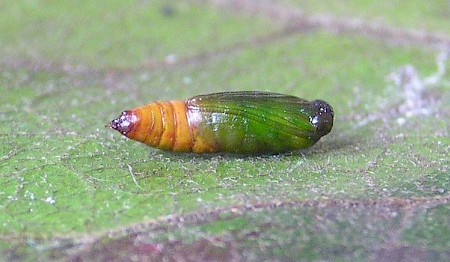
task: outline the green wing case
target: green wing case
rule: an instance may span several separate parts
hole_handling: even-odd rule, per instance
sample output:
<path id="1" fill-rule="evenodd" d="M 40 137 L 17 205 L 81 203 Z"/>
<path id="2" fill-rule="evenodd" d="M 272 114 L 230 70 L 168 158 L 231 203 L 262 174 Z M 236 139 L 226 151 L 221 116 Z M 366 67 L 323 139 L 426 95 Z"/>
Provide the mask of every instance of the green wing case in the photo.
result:
<path id="1" fill-rule="evenodd" d="M 331 106 L 321 100 L 317 100 L 312 102 L 293 96 L 267 92 L 250 91 L 248 92 L 227 92 L 196 96 L 187 100 L 188 110 L 201 112 L 202 119 L 197 128 L 200 135 L 213 140 L 220 151 L 234 153 L 277 153 L 306 148 L 312 145 L 332 129 L 333 113 Z M 327 126 L 322 126 L 325 121 Z"/>

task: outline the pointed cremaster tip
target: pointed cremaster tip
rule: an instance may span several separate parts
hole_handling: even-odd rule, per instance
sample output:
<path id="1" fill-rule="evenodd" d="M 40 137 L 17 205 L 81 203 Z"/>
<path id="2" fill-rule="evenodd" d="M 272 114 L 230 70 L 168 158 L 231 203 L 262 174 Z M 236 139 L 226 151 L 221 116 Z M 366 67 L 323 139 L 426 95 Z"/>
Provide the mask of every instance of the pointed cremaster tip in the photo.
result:
<path id="1" fill-rule="evenodd" d="M 118 118 L 115 119 L 110 122 L 110 127 L 116 130 L 121 133 L 121 134 L 126 135 L 132 130 L 133 130 L 134 126 L 137 121 L 137 116 L 131 111 L 123 111 Z"/>

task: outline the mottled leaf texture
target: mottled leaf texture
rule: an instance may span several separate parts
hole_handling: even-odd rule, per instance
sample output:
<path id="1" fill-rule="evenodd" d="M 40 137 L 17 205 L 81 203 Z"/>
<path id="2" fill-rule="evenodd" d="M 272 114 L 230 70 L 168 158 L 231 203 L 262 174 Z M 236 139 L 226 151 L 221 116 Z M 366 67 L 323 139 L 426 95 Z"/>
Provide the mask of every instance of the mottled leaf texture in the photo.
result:
<path id="1" fill-rule="evenodd" d="M 0 1 L 0 257 L 7 261 L 264 261 L 450 261 L 450 229 L 449 122 L 450 116 L 450 34 L 448 1 L 349 1 L 233 0 L 187 1 L 60 1 Z M 164 152 L 127 139 L 106 125 L 122 111 L 155 101 L 180 100 L 203 94 L 254 90 L 286 94 L 311 101 L 322 99 L 334 108 L 333 130 L 308 149 L 283 154 L 247 156 L 222 154 L 202 155 Z M 217 97 L 211 110 L 246 110 L 252 114 L 261 114 L 262 110 L 276 132 L 294 132 L 289 123 L 297 120 L 276 117 L 293 109 L 285 102 L 261 107 L 250 100 L 224 107 Z"/>

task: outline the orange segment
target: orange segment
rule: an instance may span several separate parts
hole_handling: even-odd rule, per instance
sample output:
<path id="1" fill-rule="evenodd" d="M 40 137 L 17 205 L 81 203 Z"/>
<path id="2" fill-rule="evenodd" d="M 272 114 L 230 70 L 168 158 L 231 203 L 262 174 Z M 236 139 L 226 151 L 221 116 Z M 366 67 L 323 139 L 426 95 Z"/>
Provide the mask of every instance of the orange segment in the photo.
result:
<path id="1" fill-rule="evenodd" d="M 163 128 L 161 111 L 158 104 L 156 103 L 152 103 L 148 105 L 147 104 L 146 113 L 146 117 L 151 120 L 150 121 L 151 125 L 149 125 L 149 127 L 146 131 L 146 138 L 144 142 L 146 144 L 155 147 L 158 145 L 161 138 L 161 134 L 163 133 Z"/>
<path id="2" fill-rule="evenodd" d="M 176 126 L 175 141 L 173 145 L 173 151 L 178 152 L 186 152 L 190 151 L 192 146 L 193 142 L 191 131 L 189 127 L 186 111 L 187 109 L 184 101 L 168 101 L 172 106 Z"/>
<path id="3" fill-rule="evenodd" d="M 171 150 L 175 141 L 176 129 L 176 124 L 174 121 L 174 115 L 172 107 L 170 103 L 166 101 L 164 102 L 156 102 L 159 106 L 162 117 L 161 116 L 162 122 L 162 129 L 163 131 L 161 135 L 161 138 L 157 147 L 164 150 Z"/>
<path id="4" fill-rule="evenodd" d="M 147 115 L 148 113 L 146 107 L 148 106 L 142 106 L 130 110 L 135 117 L 136 117 L 135 124 L 135 125 L 131 132 L 127 133 L 127 137 L 142 142 L 144 142 L 146 138 L 149 129 L 151 125 L 151 120 Z"/>

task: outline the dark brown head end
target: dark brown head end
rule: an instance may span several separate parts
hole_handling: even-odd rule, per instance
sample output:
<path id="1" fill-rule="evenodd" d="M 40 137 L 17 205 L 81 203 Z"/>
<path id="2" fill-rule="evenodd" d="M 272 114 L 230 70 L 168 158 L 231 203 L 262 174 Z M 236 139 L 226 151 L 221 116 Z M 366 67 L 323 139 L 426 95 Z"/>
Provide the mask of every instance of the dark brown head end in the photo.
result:
<path id="1" fill-rule="evenodd" d="M 334 117 L 334 113 L 332 107 L 326 102 L 322 100 L 314 100 L 316 101 L 312 101 L 313 110 L 314 114 L 315 115 L 310 118 L 311 123 L 317 128 L 318 135 L 323 136 L 327 134 L 331 131 L 333 124 Z"/>
<path id="2" fill-rule="evenodd" d="M 123 111 L 119 117 L 115 119 L 110 122 L 110 127 L 116 130 L 122 134 L 125 135 L 133 129 L 133 127 L 137 120 L 137 116 L 131 111 Z"/>

